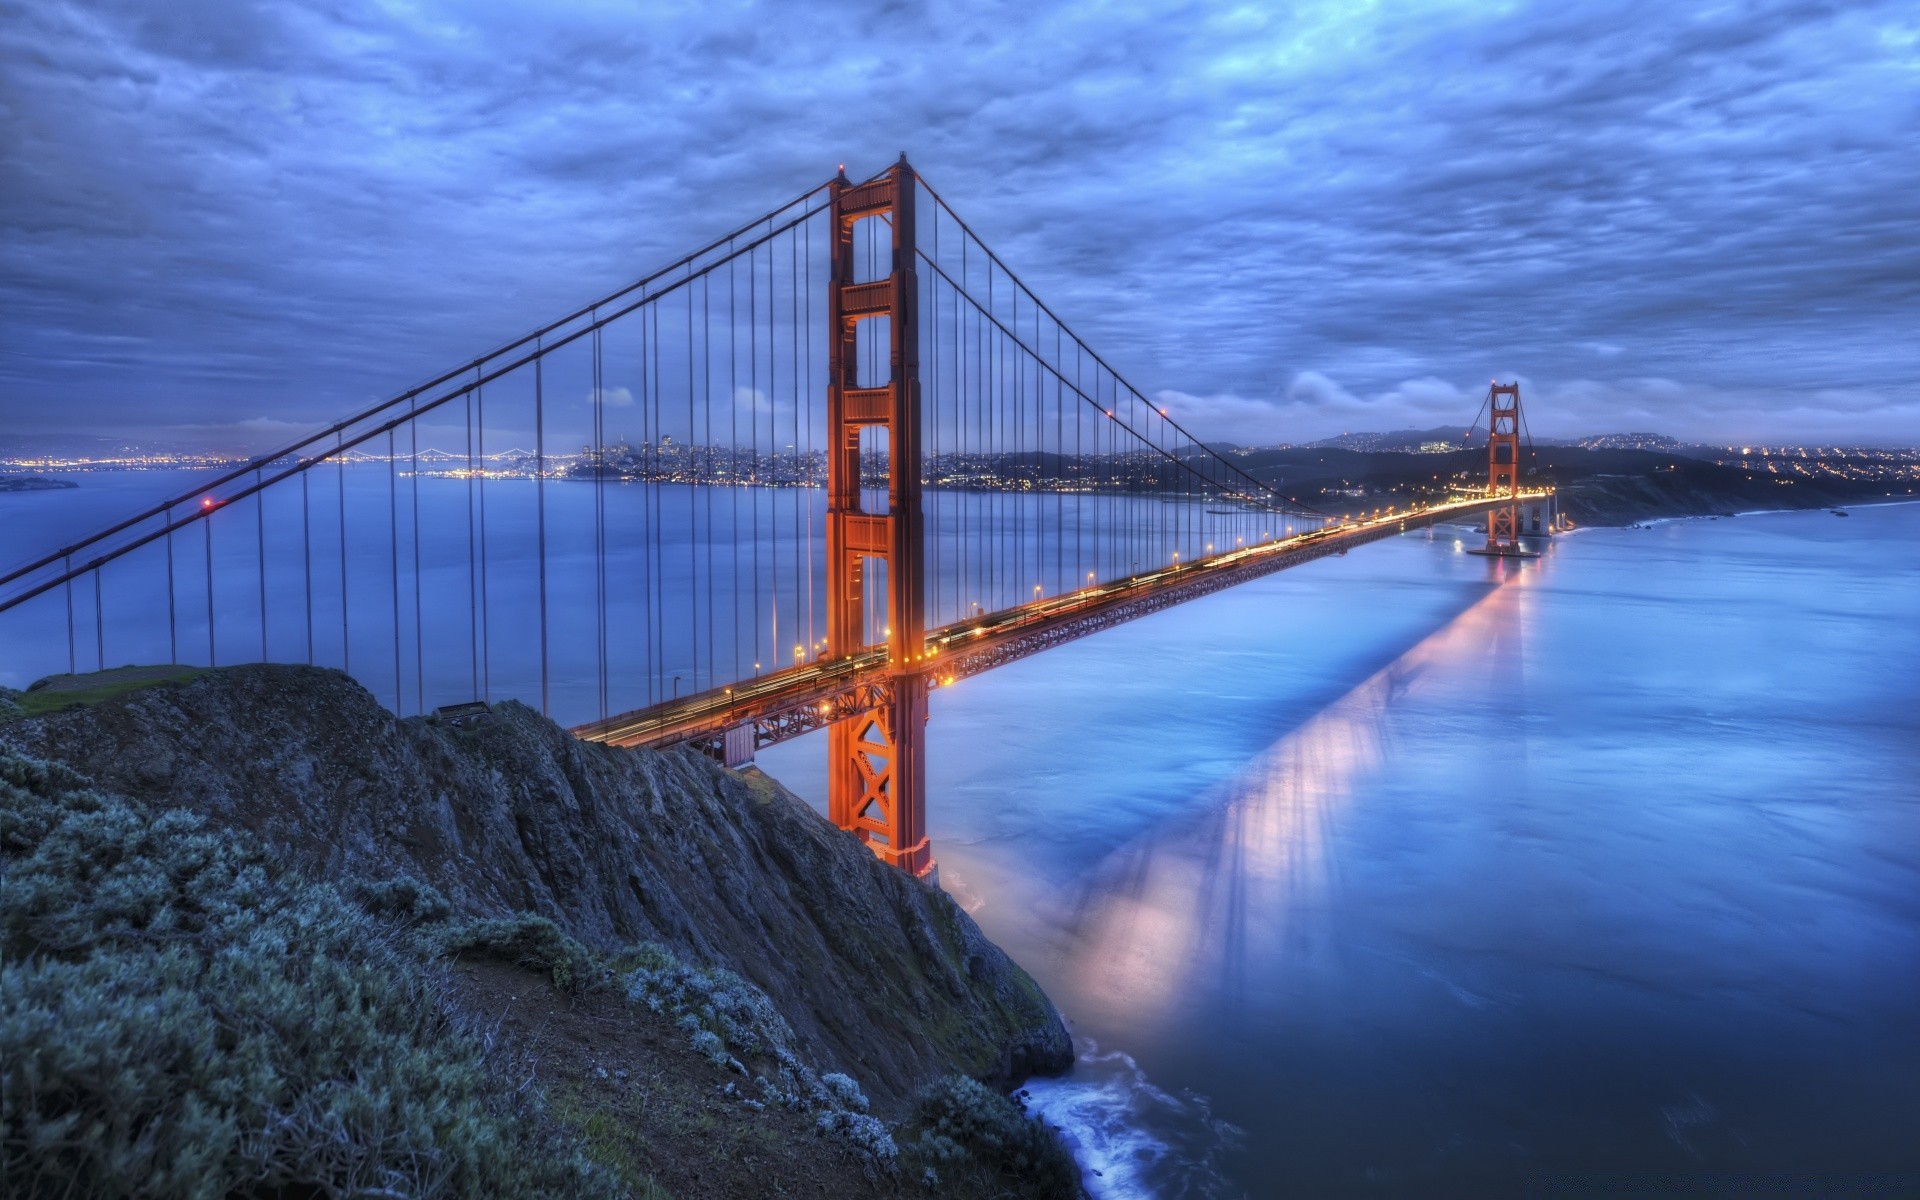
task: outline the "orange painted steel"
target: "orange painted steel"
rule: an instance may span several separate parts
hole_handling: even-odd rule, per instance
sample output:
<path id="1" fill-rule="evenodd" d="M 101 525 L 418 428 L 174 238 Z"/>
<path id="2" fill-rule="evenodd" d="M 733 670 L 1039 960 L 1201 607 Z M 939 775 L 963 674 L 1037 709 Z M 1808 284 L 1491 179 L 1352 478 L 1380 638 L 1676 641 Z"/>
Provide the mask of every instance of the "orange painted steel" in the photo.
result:
<path id="1" fill-rule="evenodd" d="M 1487 552 L 1495 554 L 1516 554 L 1524 552 L 1519 539 L 1519 497 L 1520 389 L 1517 382 L 1509 385 L 1492 384 L 1489 395 L 1489 468 L 1488 497 L 1508 497 L 1515 502 L 1489 509 Z"/>
<path id="2" fill-rule="evenodd" d="M 920 877 L 934 870 L 925 825 L 925 725 L 926 721 L 924 524 L 921 500 L 921 429 L 913 173 L 903 155 L 885 177 L 855 186 L 842 174 L 829 185 L 830 264 L 828 305 L 827 490 L 827 659 L 850 664 L 870 659 L 869 559 L 884 563 L 885 687 L 865 691 L 870 707 L 821 706 L 832 719 L 829 729 L 828 810 L 830 819 L 868 845 L 882 860 Z M 860 471 L 863 431 L 885 429 L 889 507 L 884 514 L 866 513 L 862 506 Z M 888 217 L 891 246 L 890 274 L 872 281 L 855 278 L 855 226 L 864 219 Z M 887 318 L 890 376 L 883 384 L 858 377 L 860 323 Z"/>

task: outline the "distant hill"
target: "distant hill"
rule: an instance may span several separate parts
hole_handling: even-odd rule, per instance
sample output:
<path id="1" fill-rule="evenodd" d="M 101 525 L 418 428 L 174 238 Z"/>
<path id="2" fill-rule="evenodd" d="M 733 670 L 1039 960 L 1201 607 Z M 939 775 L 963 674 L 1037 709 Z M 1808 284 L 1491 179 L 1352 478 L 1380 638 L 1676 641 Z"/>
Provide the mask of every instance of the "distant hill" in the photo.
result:
<path id="1" fill-rule="evenodd" d="M 1823 507 L 1893 494 L 1911 494 L 1912 481 L 1883 475 L 1855 480 L 1836 475 L 1796 475 L 1703 460 L 1678 450 L 1602 449 L 1543 444 L 1523 449 L 1520 462 L 1523 483 L 1558 485 L 1566 512 L 1579 524 L 1627 524 L 1654 517 L 1710 514 L 1774 508 Z M 1451 491 L 1486 485 L 1485 449 L 1463 449 L 1446 453 L 1418 454 L 1382 449 L 1361 451 L 1329 446 L 1304 446 L 1245 451 L 1234 457 L 1247 472 L 1305 506 L 1335 514 L 1437 499 Z"/>
<path id="2" fill-rule="evenodd" d="M 1583 437 L 1572 443 L 1580 448 L 1592 450 L 1607 450 L 1628 449 L 1654 451 L 1671 451 L 1679 449 L 1682 444 L 1675 438 L 1651 433 L 1638 432 L 1634 433 L 1615 433 Z"/>
<path id="3" fill-rule="evenodd" d="M 0 474 L 0 492 L 17 492 L 72 489 L 79 486 L 76 482 L 36 475 L 14 475 Z"/>
<path id="4" fill-rule="evenodd" d="M 1358 451 L 1415 452 L 1431 452 L 1485 445 L 1485 431 L 1477 427 L 1469 429 L 1464 423 L 1421 429 L 1406 429 L 1388 432 L 1352 432 L 1308 443 L 1306 448 L 1314 449 L 1327 448 Z"/>
<path id="5" fill-rule="evenodd" d="M 103 458 L 153 454 L 190 454 L 203 453 L 178 444 L 145 439 L 131 439 L 92 435 L 50 434 L 30 434 L 0 431 L 0 458 L 54 457 L 59 458 Z"/>
<path id="6" fill-rule="evenodd" d="M 1426 429 L 1406 429 L 1387 432 L 1351 432 L 1309 443 L 1309 448 L 1332 448 L 1362 451 L 1413 452 L 1438 452 L 1486 445 L 1486 429 L 1477 425 L 1470 429 L 1460 426 L 1438 426 Z M 1669 452 L 1682 449 L 1682 443 L 1673 437 L 1647 432 L 1592 434 L 1576 439 L 1531 436 L 1523 439 L 1530 444 L 1540 446 L 1572 446 L 1593 450 L 1639 450 Z"/>

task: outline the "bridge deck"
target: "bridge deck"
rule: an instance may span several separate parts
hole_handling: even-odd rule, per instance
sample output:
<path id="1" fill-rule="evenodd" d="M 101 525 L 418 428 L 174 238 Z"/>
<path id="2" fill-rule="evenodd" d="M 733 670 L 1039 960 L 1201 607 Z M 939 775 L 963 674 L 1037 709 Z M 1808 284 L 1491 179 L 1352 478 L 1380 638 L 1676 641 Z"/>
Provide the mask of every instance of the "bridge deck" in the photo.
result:
<path id="1" fill-rule="evenodd" d="M 1343 523 L 1289 538 L 1139 574 L 942 627 L 928 634 L 921 656 L 909 666 L 928 673 L 932 687 L 944 686 L 1034 653 L 1236 584 L 1417 528 L 1473 516 L 1512 502 L 1505 498 L 1473 498 Z M 618 746 L 660 748 L 692 742 L 716 753 L 726 730 L 751 723 L 756 746 L 766 746 L 820 728 L 874 705 L 885 693 L 892 675 L 886 646 L 875 646 L 857 655 L 802 665 L 574 728 L 579 738 Z M 1523 493 L 1521 500 L 1540 499 L 1544 491 Z"/>

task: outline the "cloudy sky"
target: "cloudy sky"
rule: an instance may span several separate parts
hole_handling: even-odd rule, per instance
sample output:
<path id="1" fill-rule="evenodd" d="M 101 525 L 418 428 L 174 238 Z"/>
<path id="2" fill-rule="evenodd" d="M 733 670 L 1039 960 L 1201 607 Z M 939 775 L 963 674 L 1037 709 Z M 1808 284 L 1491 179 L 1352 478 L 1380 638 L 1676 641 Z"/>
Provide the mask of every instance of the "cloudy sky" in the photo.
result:
<path id="1" fill-rule="evenodd" d="M 840 161 L 864 175 L 902 151 L 1059 312 L 1145 391 L 1165 394 L 1203 435 L 1253 443 L 1466 420 L 1490 376 L 1522 378 L 1538 434 L 1650 429 L 1696 438 L 1920 441 L 1920 8 L 1904 3 L 1389 3 L 1250 4 L 476 2 L 0 0 L 0 430 L 260 441 L 307 429 L 528 329 L 822 180 Z"/>

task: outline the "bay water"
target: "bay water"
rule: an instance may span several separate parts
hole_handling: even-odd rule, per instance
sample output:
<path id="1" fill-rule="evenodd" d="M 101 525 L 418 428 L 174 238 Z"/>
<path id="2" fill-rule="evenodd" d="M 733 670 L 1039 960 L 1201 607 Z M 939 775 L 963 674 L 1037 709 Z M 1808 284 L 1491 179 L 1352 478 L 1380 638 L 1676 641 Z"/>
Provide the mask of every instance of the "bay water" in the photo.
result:
<path id="1" fill-rule="evenodd" d="M 1073 1075 L 1028 1086 L 1029 1105 L 1072 1137 L 1099 1197 L 1699 1195 L 1920 1194 L 1920 710 L 1920 506 L 1890 505 L 1579 531 L 1522 563 L 1471 556 L 1471 530 L 1416 533 L 1249 583 L 936 691 L 931 702 L 929 824 L 943 884 L 1059 1002 L 1082 1053 Z M 0 562 L 15 563 L 183 486 L 171 473 L 91 473 L 75 491 L 0 494 Z M 525 480 L 497 485 L 500 657 L 492 694 L 534 698 Z M 0 683 L 18 687 L 67 663 L 63 607 L 51 599 L 0 635 Z M 109 664 L 166 658 L 151 608 L 107 595 L 98 628 Z M 813 734 L 761 753 L 761 767 L 816 803 L 823 802 L 825 739 Z M 430 655 L 422 679 L 368 680 L 384 701 L 468 699 L 471 662 L 435 677 Z M 298 580 L 285 563 L 272 573 L 270 657 L 299 658 Z M 250 595 L 258 566 L 242 539 L 210 557 L 220 596 Z M 426 572 L 465 597 L 465 550 L 425 541 Z M 592 680 L 561 663 L 555 705 L 591 716 Z M 558 525 L 578 532 L 590 488 L 549 486 Z M 555 608 L 556 644 L 578 648 L 588 614 L 575 595 Z M 806 519 L 806 492 L 760 497 L 777 529 Z M 375 649 L 394 636 L 377 596 L 353 627 Z M 353 572 L 378 572 L 399 545 L 356 542 Z M 243 613 L 219 639 L 242 662 L 259 644 Z M 382 470 L 346 497 L 372 517 L 386 486 Z M 457 515 L 459 483 L 424 486 L 425 506 Z M 81 660 L 92 615 L 80 597 Z M 657 692 L 674 664 L 653 664 Z"/>
<path id="2" fill-rule="evenodd" d="M 1282 573 L 1069 645 L 934 694 L 929 825 L 944 884 L 1061 1005 L 1082 1051 L 1073 1076 L 1030 1085 L 1033 1108 L 1071 1133 L 1101 1197 L 1705 1195 L 1920 1195 L 1920 723 L 1920 505 L 1582 530 L 1523 563 L 1468 556 L 1469 531 L 1418 534 Z M 823 750 L 799 741 L 761 754 L 766 770 L 817 797 Z"/>

